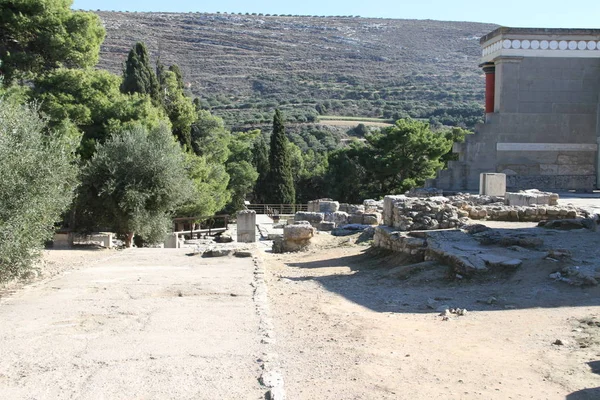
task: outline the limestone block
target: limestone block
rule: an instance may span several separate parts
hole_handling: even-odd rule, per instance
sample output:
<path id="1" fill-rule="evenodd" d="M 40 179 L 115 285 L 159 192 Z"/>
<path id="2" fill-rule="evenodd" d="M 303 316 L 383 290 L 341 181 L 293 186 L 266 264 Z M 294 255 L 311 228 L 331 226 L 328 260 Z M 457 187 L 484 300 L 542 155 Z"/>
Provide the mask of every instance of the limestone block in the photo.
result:
<path id="1" fill-rule="evenodd" d="M 363 214 L 351 214 L 350 216 L 349 214 L 348 223 L 351 224 L 363 224 Z"/>
<path id="2" fill-rule="evenodd" d="M 335 227 L 347 224 L 349 216 L 348 213 L 339 211 L 337 212 L 325 214 L 325 221 L 335 223 Z"/>
<path id="3" fill-rule="evenodd" d="M 332 231 L 336 226 L 336 224 L 334 222 L 324 221 L 319 224 L 319 228 L 317 228 L 321 231 Z"/>
<path id="4" fill-rule="evenodd" d="M 363 221 L 362 223 L 366 225 L 379 225 L 381 222 L 381 214 L 377 213 L 370 213 L 368 214 L 363 214 Z"/>
<path id="5" fill-rule="evenodd" d="M 506 204 L 510 206 L 521 206 L 544 205 L 553 205 L 557 204 L 558 198 L 558 194 L 554 193 L 546 192 L 542 192 L 536 189 L 530 189 L 532 190 L 519 191 L 518 193 L 508 192 L 506 193 L 505 200 Z"/>
<path id="6" fill-rule="evenodd" d="M 283 237 L 285 241 L 297 241 L 311 239 L 314 235 L 314 227 L 304 224 L 295 224 L 293 225 L 289 225 L 284 228 L 284 235 Z"/>
<path id="7" fill-rule="evenodd" d="M 237 213 L 237 241 L 241 243 L 251 243 L 256 242 L 256 212 L 252 210 L 243 210 Z"/>
<path id="8" fill-rule="evenodd" d="M 501 173 L 481 173 L 480 176 L 480 182 L 479 193 L 480 195 L 497 196 L 503 196 L 506 192 L 506 175 Z"/>
<path id="9" fill-rule="evenodd" d="M 394 207 L 396 203 L 401 201 L 406 200 L 407 197 L 403 195 L 389 195 L 384 197 L 383 214 L 383 221 L 385 225 L 390 226 L 394 225 Z"/>
<path id="10" fill-rule="evenodd" d="M 180 248 L 180 242 L 177 233 L 172 233 L 168 235 L 167 236 L 164 242 L 164 248 L 173 248 L 175 249 Z"/>
<path id="11" fill-rule="evenodd" d="M 333 213 L 339 211 L 340 205 L 340 203 L 336 201 L 329 201 L 319 200 L 318 202 L 319 206 L 317 211 L 315 212 L 326 213 Z"/>
<path id="12" fill-rule="evenodd" d="M 58 232 L 54 234 L 53 245 L 54 248 L 68 248 L 72 247 L 73 243 L 73 236 L 72 234 L 67 232 L 59 233 Z"/>
<path id="13" fill-rule="evenodd" d="M 294 222 L 296 223 L 300 221 L 308 221 L 312 226 L 317 227 L 324 219 L 324 215 L 323 213 L 315 212 L 297 212 L 294 218 Z"/>

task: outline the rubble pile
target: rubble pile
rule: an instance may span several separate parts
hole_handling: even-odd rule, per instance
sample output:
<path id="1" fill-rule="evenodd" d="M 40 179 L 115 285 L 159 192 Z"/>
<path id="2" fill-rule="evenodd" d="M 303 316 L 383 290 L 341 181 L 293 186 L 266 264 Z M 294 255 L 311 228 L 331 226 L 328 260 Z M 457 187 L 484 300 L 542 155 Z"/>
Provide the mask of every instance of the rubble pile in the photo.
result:
<path id="1" fill-rule="evenodd" d="M 403 195 L 386 196 L 384 200 L 383 221 L 385 225 L 404 231 L 445 229 L 459 227 L 467 223 L 469 219 L 473 220 L 516 221 L 538 222 L 547 220 L 580 218 L 586 216 L 587 213 L 572 206 L 562 206 L 546 204 L 533 204 L 525 206 L 506 205 L 504 197 L 464 194 L 449 197 L 437 196 L 422 198 Z M 554 204 L 556 197 L 544 194 L 539 196 L 549 203 Z"/>
<path id="2" fill-rule="evenodd" d="M 297 212 L 294 217 L 294 222 L 308 221 L 313 227 L 321 231 L 330 231 L 348 225 L 364 225 L 368 226 L 379 225 L 382 221 L 383 201 L 366 200 L 360 205 L 353 205 L 345 203 L 340 204 L 339 202 L 328 199 L 321 199 L 308 202 L 308 212 Z"/>

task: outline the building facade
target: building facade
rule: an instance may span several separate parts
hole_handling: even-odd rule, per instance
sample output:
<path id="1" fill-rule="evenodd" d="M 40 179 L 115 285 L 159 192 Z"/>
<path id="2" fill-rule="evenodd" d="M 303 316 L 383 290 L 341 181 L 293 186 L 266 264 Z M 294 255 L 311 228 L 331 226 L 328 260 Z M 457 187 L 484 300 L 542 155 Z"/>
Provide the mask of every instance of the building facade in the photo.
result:
<path id="1" fill-rule="evenodd" d="M 507 190 L 534 188 L 552 190 L 591 190 L 600 187 L 600 160 L 598 154 L 600 139 L 600 30 L 507 28 L 502 27 L 481 38 L 482 54 L 482 67 L 486 80 L 486 121 L 476 127 L 474 135 L 469 135 L 465 143 L 455 144 L 454 151 L 459 154 L 459 160 L 450 162 L 449 168 L 440 172 L 437 178 L 429 181 L 427 186 L 448 190 L 478 190 L 479 174 L 485 172 L 501 172 L 507 174 Z"/>

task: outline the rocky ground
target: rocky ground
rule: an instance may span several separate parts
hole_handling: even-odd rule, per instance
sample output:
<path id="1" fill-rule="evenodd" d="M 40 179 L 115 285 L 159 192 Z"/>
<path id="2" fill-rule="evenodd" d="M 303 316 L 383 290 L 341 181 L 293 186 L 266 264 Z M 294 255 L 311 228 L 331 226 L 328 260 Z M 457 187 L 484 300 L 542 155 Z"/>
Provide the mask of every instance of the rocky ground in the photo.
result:
<path id="1" fill-rule="evenodd" d="M 288 396 L 294 399 L 368 399 L 372 398 L 409 399 L 448 398 L 456 399 L 600 399 L 600 378 L 598 372 L 600 361 L 600 330 L 598 320 L 600 301 L 598 287 L 576 287 L 549 279 L 549 274 L 559 268 L 558 261 L 526 263 L 516 273 L 466 281 L 448 279 L 447 267 L 423 270 L 403 280 L 388 276 L 390 269 L 403 261 L 393 254 L 374 255 L 348 237 L 341 239 L 319 234 L 311 251 L 301 254 L 265 254 L 273 314 Z M 550 245 L 567 246 L 576 254 L 593 259 L 600 258 L 600 249 L 589 247 L 600 239 L 598 233 L 582 232 L 551 235 Z M 461 309 L 458 313 L 443 313 L 444 309 Z"/>
<path id="2" fill-rule="evenodd" d="M 533 249 L 510 248 L 503 251 L 520 253 L 521 265 L 513 270 L 494 270 L 461 279 L 448 267 L 436 262 L 426 262 L 418 268 L 405 269 L 406 259 L 396 253 L 372 250 L 359 234 L 336 238 L 328 233 L 317 233 L 305 252 L 273 254 L 265 240 L 248 247 L 256 259 L 234 257 L 235 249 L 223 257 L 201 257 L 200 247 L 213 248 L 202 241 L 180 250 L 153 249 L 111 250 L 46 250 L 40 276 L 34 282 L 5 285 L 0 300 L 0 398 L 20 399 L 173 398 L 262 398 L 269 389 L 278 400 L 284 388 L 288 399 L 551 399 L 580 400 L 600 398 L 600 287 L 592 284 L 575 285 L 551 275 L 575 267 L 596 267 L 600 256 L 600 232 L 586 229 L 560 230 L 534 228 L 535 223 L 482 222 L 493 228 L 523 229 L 544 243 Z M 598 209 L 597 199 L 564 199 L 592 209 Z M 234 248 L 231 243 L 214 247 Z"/>

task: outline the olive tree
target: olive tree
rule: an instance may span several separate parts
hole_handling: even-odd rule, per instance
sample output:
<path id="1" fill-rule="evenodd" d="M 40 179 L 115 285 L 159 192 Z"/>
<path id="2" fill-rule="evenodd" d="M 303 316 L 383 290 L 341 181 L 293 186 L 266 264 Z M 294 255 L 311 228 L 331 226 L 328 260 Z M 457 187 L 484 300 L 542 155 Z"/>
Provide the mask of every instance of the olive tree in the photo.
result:
<path id="1" fill-rule="evenodd" d="M 163 240 L 170 226 L 172 213 L 182 204 L 189 200 L 193 187 L 186 170 L 185 155 L 165 124 L 149 131 L 140 125 L 118 134 L 113 135 L 103 144 L 98 145 L 96 153 L 84 167 L 82 173 L 82 184 L 78 206 L 81 220 L 110 229 L 125 237 L 126 245 L 130 247 L 135 233 L 146 241 L 155 243 Z"/>
<path id="2" fill-rule="evenodd" d="M 59 220 L 62 212 L 70 205 L 77 183 L 77 171 L 74 154 L 78 141 L 59 132 L 47 130 L 45 121 L 40 118 L 36 107 L 16 104 L 0 98 L 0 268 L 0 281 L 24 276 L 31 271 L 32 263 L 39 254 L 45 241 L 52 237 L 55 222 Z"/>

